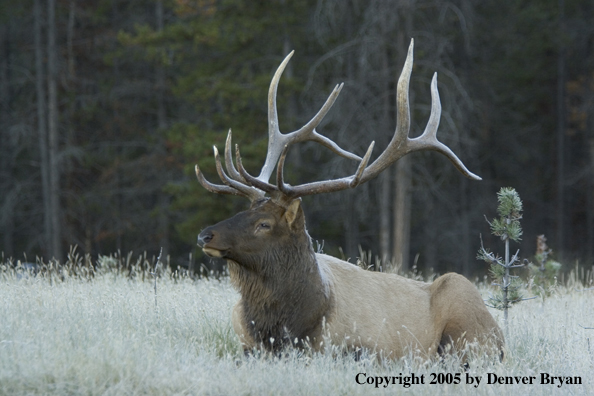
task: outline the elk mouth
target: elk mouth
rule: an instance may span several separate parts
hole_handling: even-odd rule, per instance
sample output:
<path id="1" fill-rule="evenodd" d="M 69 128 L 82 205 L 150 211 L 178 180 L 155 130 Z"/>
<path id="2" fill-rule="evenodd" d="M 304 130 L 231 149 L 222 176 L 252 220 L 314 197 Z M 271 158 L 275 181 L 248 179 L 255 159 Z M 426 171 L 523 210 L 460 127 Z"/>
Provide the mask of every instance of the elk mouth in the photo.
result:
<path id="1" fill-rule="evenodd" d="M 207 256 L 214 258 L 223 258 L 228 254 L 228 249 L 222 249 L 211 246 L 217 244 L 215 237 L 216 234 L 212 231 L 212 227 L 210 227 L 205 230 L 201 232 L 198 236 L 197 242 Z"/>
<path id="2" fill-rule="evenodd" d="M 215 248 L 209 247 L 203 247 L 202 249 L 205 254 L 210 257 L 215 258 L 223 258 L 227 255 L 227 250 L 220 250 Z"/>

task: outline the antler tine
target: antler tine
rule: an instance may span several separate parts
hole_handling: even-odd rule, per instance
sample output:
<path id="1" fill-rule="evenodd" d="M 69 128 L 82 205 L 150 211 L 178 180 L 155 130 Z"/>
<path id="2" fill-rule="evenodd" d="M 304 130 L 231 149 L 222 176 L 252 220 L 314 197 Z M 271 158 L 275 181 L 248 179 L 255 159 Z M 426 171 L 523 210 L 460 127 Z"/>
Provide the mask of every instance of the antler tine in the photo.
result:
<path id="1" fill-rule="evenodd" d="M 232 178 L 228 177 L 223 170 L 218 150 L 215 145 L 213 148 L 217 172 L 225 185 L 219 185 L 208 182 L 196 164 L 195 168 L 195 172 L 198 180 L 204 188 L 211 192 L 222 194 L 238 195 L 246 197 L 253 201 L 264 197 L 265 192 L 251 186 L 248 183 L 236 169 L 233 164 L 230 152 L 231 140 L 231 130 L 229 130 L 225 148 L 225 165 Z"/>
<path id="2" fill-rule="evenodd" d="M 259 199 L 264 197 L 265 193 L 255 188 L 242 183 L 232 179 L 227 176 L 223 170 L 218 150 L 215 145 L 213 147 L 214 152 L 216 167 L 217 171 L 222 181 L 228 186 L 238 191 L 242 195 L 246 196 L 252 201 Z"/>
<path id="3" fill-rule="evenodd" d="M 259 189 L 270 193 L 277 190 L 275 186 L 263 181 L 262 181 L 248 173 L 243 166 L 242 161 L 239 150 L 239 146 L 236 144 L 236 160 L 239 171 L 241 175 L 246 181 L 246 182 Z"/>
<path id="4" fill-rule="evenodd" d="M 234 195 L 244 195 L 239 191 L 231 187 L 224 185 L 217 185 L 209 182 L 204 176 L 197 165 L 195 165 L 195 172 L 198 180 L 201 185 L 207 190 L 214 193 Z"/>
<path id="5" fill-rule="evenodd" d="M 396 128 L 393 138 L 385 150 L 363 173 L 360 184 L 374 178 L 391 164 L 411 152 L 425 150 L 434 150 L 446 155 L 461 173 L 474 180 L 481 180 L 480 177 L 470 172 L 453 152 L 446 146 L 437 140 L 436 135 L 441 114 L 441 105 L 437 85 L 436 73 L 431 84 L 432 105 L 430 118 L 423 134 L 413 140 L 408 137 L 410 126 L 410 109 L 408 96 L 410 77 L 412 71 L 414 40 L 411 39 L 406 60 L 397 87 L 397 111 L 398 115 Z"/>
<path id="6" fill-rule="evenodd" d="M 243 184 L 247 184 L 245 179 L 236 169 L 233 163 L 232 158 L 231 150 L 232 144 L 232 132 L 230 128 L 228 134 L 226 141 L 224 154 L 225 160 L 225 166 L 231 178 Z"/>
<path id="7" fill-rule="evenodd" d="M 286 66 L 293 55 L 295 51 L 291 51 L 279 66 L 273 77 L 269 88 L 268 99 L 268 119 L 269 133 L 268 148 L 265 163 L 258 178 L 260 181 L 268 182 L 278 159 L 282 145 L 282 141 L 286 140 L 286 136 L 282 135 L 279 128 L 278 115 L 276 103 L 276 99 L 279 81 Z"/>
<path id="8" fill-rule="evenodd" d="M 364 157 L 361 161 L 355 174 L 349 186 L 349 187 L 353 188 L 357 186 L 361 183 L 361 178 L 364 171 L 367 166 L 368 163 L 376 141 L 372 141 Z"/>
<path id="9" fill-rule="evenodd" d="M 282 74 L 294 52 L 293 50 L 283 61 L 274 75 L 269 89 L 268 102 L 269 139 L 267 156 L 258 179 L 264 182 L 268 182 L 278 161 L 284 146 L 310 140 L 319 143 L 340 155 L 347 158 L 360 161 L 361 157 L 342 149 L 334 142 L 328 138 L 317 133 L 315 129 L 321 122 L 335 102 L 342 89 L 344 84 L 337 85 L 331 93 L 322 107 L 314 117 L 306 124 L 298 130 L 287 134 L 282 134 L 279 128 L 278 115 L 276 103 L 276 98 L 279 82 Z"/>
<path id="10" fill-rule="evenodd" d="M 441 106 L 437 84 L 437 73 L 434 73 L 431 84 L 431 90 L 432 104 L 430 117 L 426 127 L 422 135 L 416 138 L 408 140 L 408 148 L 407 152 L 426 150 L 431 150 L 436 151 L 446 156 L 462 174 L 471 179 L 476 180 L 482 180 L 481 177 L 469 171 L 459 158 L 453 152 L 449 147 L 438 141 L 437 136 L 437 130 L 440 122 Z"/>
<path id="11" fill-rule="evenodd" d="M 405 63 L 397 84 L 397 120 L 395 132 L 388 146 L 380 155 L 365 171 L 362 177 L 361 184 L 375 177 L 391 164 L 406 154 L 408 135 L 410 127 L 409 86 L 413 63 L 413 59 L 414 39 L 411 39 Z"/>
<path id="12" fill-rule="evenodd" d="M 344 83 L 335 86 L 325 103 L 315 116 L 306 124 L 298 130 L 286 135 L 288 138 L 287 144 L 291 145 L 300 142 L 306 141 L 308 140 L 316 142 L 328 148 L 338 154 L 346 158 L 354 160 L 361 161 L 361 157 L 340 148 L 335 142 L 328 138 L 317 133 L 315 129 L 321 122 L 325 116 L 334 104 L 344 85 Z"/>
<path id="13" fill-rule="evenodd" d="M 272 135 L 274 133 L 280 133 L 276 103 L 276 99 L 278 87 L 279 82 L 283 72 L 294 53 L 294 50 L 288 54 L 278 68 L 274 75 L 269 88 L 268 101 L 268 111 L 269 131 L 269 135 Z"/>
<path id="14" fill-rule="evenodd" d="M 277 187 L 280 192 L 288 196 L 293 196 L 294 194 L 293 188 L 291 186 L 284 183 L 284 165 L 289 146 L 290 145 L 285 145 L 279 159 L 277 167 Z"/>

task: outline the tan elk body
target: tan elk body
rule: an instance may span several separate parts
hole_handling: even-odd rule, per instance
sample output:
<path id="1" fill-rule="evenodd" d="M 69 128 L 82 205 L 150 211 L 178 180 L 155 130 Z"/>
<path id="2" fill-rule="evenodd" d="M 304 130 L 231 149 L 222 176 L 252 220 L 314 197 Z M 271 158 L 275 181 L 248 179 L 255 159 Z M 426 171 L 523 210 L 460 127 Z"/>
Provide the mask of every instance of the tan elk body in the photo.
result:
<path id="1" fill-rule="evenodd" d="M 443 275 L 430 284 L 405 278 L 398 275 L 366 271 L 352 264 L 327 255 L 315 253 L 307 231 L 300 196 L 344 190 L 373 179 L 388 166 L 410 152 L 430 149 L 445 154 L 463 174 L 474 179 L 481 179 L 469 171 L 449 148 L 438 141 L 436 135 L 441 111 L 435 75 L 431 84 L 432 108 L 428 126 L 420 137 L 413 139 L 408 138 L 410 124 L 408 87 L 412 66 L 412 42 L 397 88 L 398 119 L 394 137 L 386 149 L 372 164 L 368 165 L 373 146 L 373 142 L 363 159 L 344 150 L 315 130 L 336 99 L 342 86 L 337 86 L 316 116 L 298 131 L 286 134 L 279 133 L 276 105 L 276 91 L 281 75 L 292 53 L 285 59 L 273 78 L 269 93 L 269 143 L 266 161 L 259 177 L 250 176 L 243 168 L 239 151 L 236 147 L 236 169 L 231 154 L 231 132 L 228 137 L 225 152 L 225 165 L 228 175 L 224 172 L 218 152 L 215 147 L 216 168 L 224 185 L 210 184 L 196 166 L 196 174 L 201 184 L 211 192 L 247 196 L 252 202 L 250 209 L 203 230 L 197 239 L 207 255 L 227 259 L 231 279 L 241 296 L 232 313 L 233 328 L 240 338 L 246 352 L 258 348 L 276 352 L 290 345 L 300 347 L 307 345 L 318 351 L 325 339 L 354 351 L 365 349 L 390 358 L 398 358 L 410 353 L 430 358 L 449 350 L 461 352 L 468 343 L 487 352 L 501 353 L 504 341 L 500 328 L 487 310 L 477 289 L 463 276 L 452 273 Z M 287 151 L 291 145 L 305 140 L 316 141 L 342 156 L 361 162 L 354 176 L 291 187 L 283 181 L 283 169 Z M 273 185 L 268 182 L 275 166 L 277 183 Z"/>

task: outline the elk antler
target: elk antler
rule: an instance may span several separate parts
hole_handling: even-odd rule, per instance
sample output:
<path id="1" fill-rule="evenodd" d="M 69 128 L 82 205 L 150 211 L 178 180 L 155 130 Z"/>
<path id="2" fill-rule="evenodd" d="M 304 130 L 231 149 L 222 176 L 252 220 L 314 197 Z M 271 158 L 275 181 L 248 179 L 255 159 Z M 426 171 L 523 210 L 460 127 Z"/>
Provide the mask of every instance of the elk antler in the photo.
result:
<path id="1" fill-rule="evenodd" d="M 280 133 L 276 103 L 276 97 L 279 80 L 287 64 L 294 52 L 293 50 L 284 60 L 277 70 L 271 82 L 268 97 L 268 113 L 269 135 L 268 150 L 266 160 L 258 179 L 264 181 L 268 181 L 279 158 L 284 147 L 292 145 L 299 142 L 308 141 L 315 141 L 325 146 L 343 157 L 360 161 L 362 159 L 356 155 L 342 149 L 333 141 L 317 133 L 315 129 L 320 123 L 333 105 L 341 91 L 344 84 L 337 85 L 332 92 L 322 107 L 312 119 L 300 129 L 291 133 L 285 134 Z"/>
<path id="2" fill-rule="evenodd" d="M 268 98 L 268 111 L 269 139 L 266 160 L 258 177 L 251 176 L 243 167 L 238 147 L 236 145 L 236 159 L 238 170 L 233 163 L 231 153 L 231 129 L 228 135 L 225 147 L 225 166 L 230 177 L 226 175 L 222 168 L 217 149 L 214 148 L 218 174 L 225 185 L 217 185 L 207 182 L 196 165 L 196 173 L 199 181 L 207 190 L 217 193 L 243 195 L 253 200 L 262 198 L 267 193 L 279 194 L 288 199 L 308 195 L 338 191 L 355 187 L 376 177 L 387 167 L 409 153 L 424 150 L 433 150 L 444 154 L 462 174 L 474 180 L 481 180 L 480 177 L 470 172 L 453 152 L 445 145 L 438 141 L 436 135 L 441 114 L 441 106 L 437 85 L 437 76 L 435 72 L 431 84 L 431 92 L 432 102 L 430 118 L 422 135 L 416 138 L 409 138 L 410 122 L 410 110 L 408 94 L 410 77 L 412 72 L 414 40 L 411 40 L 405 64 L 397 85 L 397 123 L 394 135 L 388 146 L 372 164 L 367 167 L 374 145 L 373 141 L 363 158 L 342 149 L 333 141 L 317 133 L 315 129 L 320 123 L 333 105 L 344 84 L 337 85 L 316 115 L 299 130 L 285 134 L 280 133 L 276 103 L 276 96 L 279 80 L 287 64 L 294 52 L 290 53 L 283 61 L 277 70 L 271 82 Z M 360 161 L 359 167 L 354 175 L 337 179 L 309 183 L 297 186 L 291 186 L 284 183 L 283 172 L 286 155 L 290 146 L 303 141 L 314 141 L 330 149 L 343 157 Z M 277 185 L 270 184 L 269 180 L 276 164 L 277 168 Z"/>

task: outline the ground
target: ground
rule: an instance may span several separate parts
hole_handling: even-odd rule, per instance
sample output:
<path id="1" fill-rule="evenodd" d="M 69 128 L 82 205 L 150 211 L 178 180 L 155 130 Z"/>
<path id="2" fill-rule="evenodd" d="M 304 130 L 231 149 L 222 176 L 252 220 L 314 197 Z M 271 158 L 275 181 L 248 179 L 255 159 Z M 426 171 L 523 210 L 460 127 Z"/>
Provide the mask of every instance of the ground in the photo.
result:
<path id="1" fill-rule="evenodd" d="M 540 298 L 523 302 L 511 308 L 507 334 L 507 354 L 504 362 L 486 360 L 479 356 L 471 359 L 469 371 L 462 371 L 457 361 L 421 362 L 409 357 L 396 362 L 380 363 L 372 356 L 365 356 L 359 361 L 350 358 L 336 357 L 331 353 L 316 355 L 294 351 L 282 359 L 244 357 L 230 322 L 231 309 L 238 297 L 227 279 L 209 280 L 171 279 L 165 276 L 158 279 L 156 301 L 153 281 L 131 280 L 111 272 L 88 279 L 67 278 L 53 281 L 40 277 L 18 277 L 5 272 L 0 275 L 0 395 L 47 394 L 127 395 L 131 394 L 154 395 L 235 395 L 392 394 L 401 391 L 416 395 L 486 395 L 509 394 L 535 395 L 562 394 L 594 394 L 594 300 L 594 290 L 577 282 L 560 288 L 544 301 Z M 541 384 L 542 374 L 566 379 L 559 388 L 560 379 L 553 384 Z M 495 378 L 508 377 L 512 383 L 487 383 Z M 532 384 L 522 384 L 522 377 L 535 377 Z M 504 327 L 500 312 L 492 311 L 497 321 Z M 580 377 L 582 384 L 568 384 L 567 376 L 574 382 Z M 481 292 L 485 298 L 490 290 L 480 285 Z M 405 384 L 414 374 L 418 383 Z"/>

